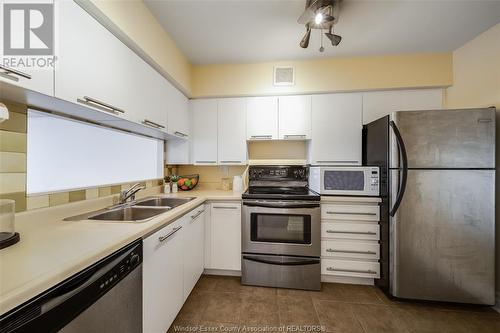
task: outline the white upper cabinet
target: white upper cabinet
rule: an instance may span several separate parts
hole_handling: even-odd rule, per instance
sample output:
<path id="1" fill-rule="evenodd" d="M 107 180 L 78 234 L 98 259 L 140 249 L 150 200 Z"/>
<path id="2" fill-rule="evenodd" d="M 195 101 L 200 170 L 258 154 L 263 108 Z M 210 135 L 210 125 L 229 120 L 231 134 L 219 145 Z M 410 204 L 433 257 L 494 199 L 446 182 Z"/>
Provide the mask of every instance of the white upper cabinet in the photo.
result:
<path id="1" fill-rule="evenodd" d="M 168 133 L 169 133 L 183 139 L 188 139 L 190 134 L 190 124 L 189 101 L 187 97 L 180 91 L 167 81 L 168 87 L 167 91 L 168 99 Z"/>
<path id="2" fill-rule="evenodd" d="M 192 163 L 196 164 L 215 165 L 217 164 L 217 127 L 218 123 L 217 116 L 217 99 L 201 99 L 199 100 L 193 100 L 191 104 L 193 120 L 192 123 Z"/>
<path id="3" fill-rule="evenodd" d="M 334 94 L 316 95 L 312 96 L 312 131 L 311 140 L 309 146 L 309 163 L 316 165 L 357 165 L 361 164 L 362 151 L 362 94 L 358 93 L 340 93 Z"/>
<path id="4" fill-rule="evenodd" d="M 218 163 L 221 165 L 231 165 L 246 164 L 247 160 L 247 155 L 246 136 L 245 132 L 246 126 L 246 102 L 244 98 L 227 98 L 218 100 Z"/>
<path id="5" fill-rule="evenodd" d="M 246 131 L 248 140 L 265 140 L 278 139 L 278 97 L 252 97 L 247 99 L 247 113 L 246 111 L 247 126 Z"/>
<path id="6" fill-rule="evenodd" d="M 279 97 L 279 139 L 296 140 L 303 140 L 310 139 L 311 135 L 311 96 L 305 96 L 302 95 L 298 96 L 283 96 Z"/>
<path id="7" fill-rule="evenodd" d="M 425 89 L 403 90 L 383 91 L 363 92 L 363 125 L 385 116 L 395 111 L 427 110 L 440 109 L 443 107 L 443 89 L 438 88 L 434 89 Z"/>
<path id="8" fill-rule="evenodd" d="M 0 63 L 0 83 L 4 82 L 41 93 L 46 95 L 53 96 L 54 94 L 54 68 L 49 66 L 36 69 L 30 66 L 21 66 L 18 64 L 11 64 L 7 61 L 9 57 L 5 56 L 3 60 L 3 63 Z M 3 40 L 0 44 L 0 54 L 5 55 L 4 43 Z M 0 17 L 4 18 L 4 6 L 0 5 Z M 54 61 L 54 57 L 44 56 L 42 57 L 48 61 Z M 44 1 L 44 3 L 53 3 L 53 1 Z M 26 39 L 25 43 L 27 44 L 28 40 Z"/>

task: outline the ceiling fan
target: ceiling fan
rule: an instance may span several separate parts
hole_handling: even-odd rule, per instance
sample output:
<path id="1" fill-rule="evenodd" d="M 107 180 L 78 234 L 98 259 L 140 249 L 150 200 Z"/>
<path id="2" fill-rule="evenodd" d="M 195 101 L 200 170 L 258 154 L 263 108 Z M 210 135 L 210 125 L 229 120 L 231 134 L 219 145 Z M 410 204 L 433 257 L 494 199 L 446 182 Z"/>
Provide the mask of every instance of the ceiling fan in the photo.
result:
<path id="1" fill-rule="evenodd" d="M 338 21 L 341 0 L 306 0 L 305 10 L 297 20 L 299 24 L 304 24 L 306 28 L 306 32 L 299 45 L 303 48 L 308 48 L 312 28 L 313 29 L 320 30 L 321 36 L 321 46 L 319 50 L 320 52 L 324 52 L 323 41 L 323 30 L 328 30 L 324 34 L 331 42 L 333 46 L 337 46 L 341 41 L 342 37 L 333 33 L 333 27 Z"/>

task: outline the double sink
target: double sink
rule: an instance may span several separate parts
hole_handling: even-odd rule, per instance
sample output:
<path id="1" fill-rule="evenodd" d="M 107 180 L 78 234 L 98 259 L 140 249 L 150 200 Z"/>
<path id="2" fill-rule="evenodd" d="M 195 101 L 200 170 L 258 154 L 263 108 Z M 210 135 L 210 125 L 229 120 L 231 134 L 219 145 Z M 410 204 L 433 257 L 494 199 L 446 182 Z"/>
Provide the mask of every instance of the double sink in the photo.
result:
<path id="1" fill-rule="evenodd" d="M 196 198 L 180 198 L 158 197 L 149 197 L 134 202 L 113 206 L 107 208 L 92 212 L 70 217 L 63 220 L 68 221 L 93 220 L 123 222 L 143 222 L 147 220 L 188 202 Z"/>

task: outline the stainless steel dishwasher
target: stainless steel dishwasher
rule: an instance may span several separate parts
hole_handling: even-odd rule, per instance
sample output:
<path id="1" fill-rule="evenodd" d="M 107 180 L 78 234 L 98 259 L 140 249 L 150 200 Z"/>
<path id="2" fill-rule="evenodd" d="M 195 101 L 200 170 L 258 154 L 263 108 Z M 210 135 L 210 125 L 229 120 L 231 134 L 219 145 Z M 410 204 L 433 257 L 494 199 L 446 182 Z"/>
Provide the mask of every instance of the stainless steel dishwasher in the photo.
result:
<path id="1" fill-rule="evenodd" d="M 142 332 L 142 240 L 137 240 L 71 277 L 31 300 L 8 312 L 0 317 L 0 332 L 75 332 L 82 333 L 97 332 L 101 333 L 110 332 L 133 333 Z"/>

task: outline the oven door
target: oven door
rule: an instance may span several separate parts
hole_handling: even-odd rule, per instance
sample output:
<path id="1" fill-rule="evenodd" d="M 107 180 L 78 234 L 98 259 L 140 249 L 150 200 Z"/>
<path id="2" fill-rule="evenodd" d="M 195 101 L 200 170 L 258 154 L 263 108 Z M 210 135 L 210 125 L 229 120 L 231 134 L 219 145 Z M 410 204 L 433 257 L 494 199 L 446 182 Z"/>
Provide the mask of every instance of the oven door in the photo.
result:
<path id="1" fill-rule="evenodd" d="M 320 257 L 320 206 L 319 202 L 304 201 L 284 201 L 262 200 L 243 200 L 242 227 L 242 252 L 247 253 Z"/>

